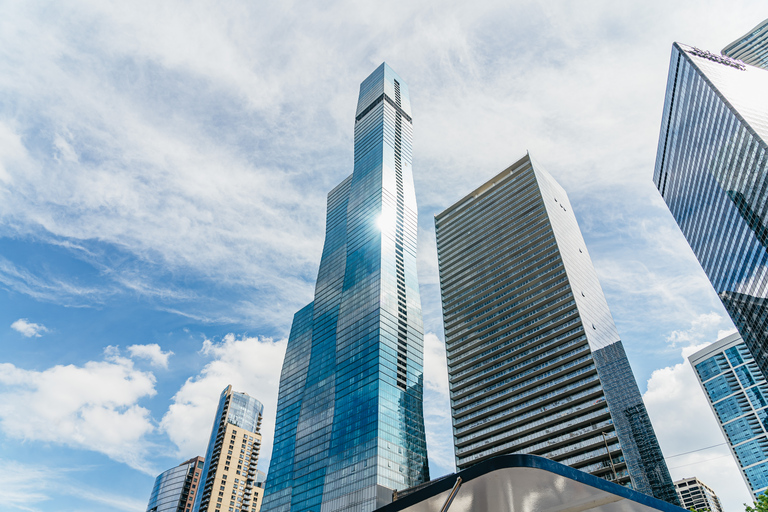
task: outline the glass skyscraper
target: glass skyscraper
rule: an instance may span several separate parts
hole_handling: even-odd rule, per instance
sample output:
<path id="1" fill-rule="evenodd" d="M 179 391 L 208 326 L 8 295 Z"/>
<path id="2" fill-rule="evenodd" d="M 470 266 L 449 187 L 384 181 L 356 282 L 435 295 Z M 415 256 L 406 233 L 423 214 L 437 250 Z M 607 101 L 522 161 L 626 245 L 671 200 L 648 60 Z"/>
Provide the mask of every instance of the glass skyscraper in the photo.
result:
<path id="1" fill-rule="evenodd" d="M 263 410 L 263 405 L 259 401 L 245 393 L 233 391 L 231 384 L 222 391 L 216 413 L 206 454 L 204 468 L 201 476 L 202 490 L 196 495 L 194 512 L 259 512 L 261 504 L 256 484 L 258 459 L 262 438 L 260 432 Z"/>
<path id="2" fill-rule="evenodd" d="M 701 386 L 715 415 L 748 487 L 755 496 L 768 490 L 768 385 L 746 345 L 738 334 L 732 334 L 697 352 L 689 357 Z"/>
<path id="3" fill-rule="evenodd" d="M 768 374 L 768 249 L 768 99 L 768 70 L 745 65 L 740 61 L 676 43 L 673 46 L 654 174 L 654 182 L 722 302 L 764 374 Z"/>
<path id="4" fill-rule="evenodd" d="M 196 457 L 162 473 L 156 478 L 146 511 L 147 512 L 191 512 L 201 480 L 200 476 L 204 466 L 204 458 Z"/>
<path id="5" fill-rule="evenodd" d="M 741 60 L 750 65 L 768 69 L 768 19 L 767 19 L 740 38 L 726 46 L 722 51 L 722 54 L 732 58 Z"/>
<path id="6" fill-rule="evenodd" d="M 677 495 L 567 195 L 560 185 L 527 155 L 439 215 L 435 219 L 457 468 L 462 469 L 499 454 L 520 453 L 539 455 L 676 504 Z"/>
<path id="7" fill-rule="evenodd" d="M 392 491 L 418 485 L 429 478 L 422 407 L 423 385 L 423 329 L 416 263 L 417 213 L 411 166 L 412 144 L 412 118 L 408 87 L 391 68 L 383 64 L 361 83 L 355 121 L 354 171 L 328 194 L 325 242 L 316 285 L 314 301 L 294 315 L 281 376 L 273 453 L 265 489 L 264 511 L 370 511 L 391 500 Z"/>

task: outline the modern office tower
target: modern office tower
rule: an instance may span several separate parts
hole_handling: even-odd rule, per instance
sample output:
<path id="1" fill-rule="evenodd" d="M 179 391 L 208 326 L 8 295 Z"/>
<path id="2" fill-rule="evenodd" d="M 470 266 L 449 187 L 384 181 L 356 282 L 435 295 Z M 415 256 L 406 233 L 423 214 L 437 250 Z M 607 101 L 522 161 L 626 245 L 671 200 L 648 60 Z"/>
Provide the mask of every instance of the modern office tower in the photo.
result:
<path id="1" fill-rule="evenodd" d="M 768 123 L 768 70 L 745 65 L 732 59 L 676 43 L 673 47 L 654 174 L 654 182 L 722 302 L 764 374 L 768 371 L 768 310 L 765 299 L 768 295 Z"/>
<path id="2" fill-rule="evenodd" d="M 722 51 L 723 55 L 740 60 L 750 65 L 768 69 L 768 18 L 752 30 L 740 38 L 726 46 Z"/>
<path id="3" fill-rule="evenodd" d="M 702 511 L 707 510 L 711 512 L 723 512 L 722 506 L 720 500 L 711 488 L 695 477 L 679 480 L 674 482 L 680 501 L 682 507 L 688 510 Z"/>
<path id="4" fill-rule="evenodd" d="M 264 511 L 370 511 L 391 500 L 392 490 L 407 488 L 429 479 L 422 405 L 423 387 L 423 329 L 416 263 L 417 211 L 411 167 L 412 125 L 408 86 L 384 63 L 361 83 L 354 128 L 354 172 L 328 194 L 326 237 L 315 290 L 315 300 L 294 315 L 280 381 L 274 447 L 265 489 Z"/>
<path id="5" fill-rule="evenodd" d="M 738 334 L 733 334 L 722 339 L 693 354 L 689 358 L 710 405 L 726 438 L 747 486 L 755 496 L 768 489 L 768 389 L 764 375 L 760 370 L 747 346 Z"/>
<path id="6" fill-rule="evenodd" d="M 195 457 L 181 464 L 162 473 L 156 478 L 147 508 L 147 512 L 191 512 L 199 485 L 200 477 L 204 464 L 204 459 L 200 457 Z"/>
<path id="7" fill-rule="evenodd" d="M 677 504 L 677 495 L 567 195 L 560 185 L 527 155 L 434 218 L 435 219 L 457 468 L 462 469 L 499 454 L 520 453 L 539 455 Z"/>
<path id="8" fill-rule="evenodd" d="M 256 493 L 257 465 L 262 438 L 260 431 L 263 410 L 263 406 L 259 401 L 245 393 L 233 391 L 231 384 L 222 391 L 220 398 L 206 454 L 204 469 L 200 480 L 203 484 L 203 489 L 196 498 L 194 512 L 258 512 L 261 506 Z"/>

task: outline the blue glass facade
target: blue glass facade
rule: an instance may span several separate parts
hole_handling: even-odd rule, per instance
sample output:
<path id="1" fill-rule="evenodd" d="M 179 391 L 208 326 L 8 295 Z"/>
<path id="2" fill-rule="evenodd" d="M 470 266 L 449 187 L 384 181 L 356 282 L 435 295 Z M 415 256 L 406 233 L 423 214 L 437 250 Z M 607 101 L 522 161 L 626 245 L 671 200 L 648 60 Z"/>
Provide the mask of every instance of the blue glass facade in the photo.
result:
<path id="1" fill-rule="evenodd" d="M 727 46 L 722 50 L 722 54 L 742 61 L 748 64 L 766 69 L 768 69 L 768 19 L 766 19 L 752 30 Z"/>
<path id="2" fill-rule="evenodd" d="M 435 217 L 457 466 L 460 470 L 499 454 L 520 453 L 540 455 L 676 504 L 678 498 L 567 195 L 561 186 L 528 155 Z"/>
<path id="3" fill-rule="evenodd" d="M 768 384 L 745 343 L 737 333 L 723 339 L 690 356 L 691 363 L 735 458 L 747 485 L 756 497 L 768 489 Z"/>
<path id="4" fill-rule="evenodd" d="M 261 444 L 260 426 L 263 414 L 263 405 L 259 401 L 245 393 L 233 391 L 232 386 L 227 386 L 221 393 L 206 454 L 204 468 L 201 476 L 202 490 L 196 494 L 194 512 L 258 512 L 260 505 L 257 495 L 253 494 L 256 486 L 258 457 Z"/>
<path id="5" fill-rule="evenodd" d="M 147 512 L 192 512 L 192 507 L 201 481 L 201 475 L 204 465 L 204 460 L 200 457 L 196 457 L 162 473 L 156 478 L 147 508 Z"/>
<path id="6" fill-rule="evenodd" d="M 416 264 L 417 212 L 412 173 L 412 121 L 408 86 L 384 63 L 361 84 L 354 129 L 354 172 L 328 194 L 326 237 L 315 290 L 315 300 L 295 314 L 281 375 L 274 446 L 266 484 L 263 511 L 369 511 L 390 500 L 392 490 L 408 488 L 429 479 L 422 407 L 423 385 L 423 327 Z"/>
<path id="7" fill-rule="evenodd" d="M 768 71 L 698 49 L 675 43 L 673 47 L 654 175 L 654 182 L 725 307 L 764 374 L 768 371 L 768 279 L 768 129 Z"/>

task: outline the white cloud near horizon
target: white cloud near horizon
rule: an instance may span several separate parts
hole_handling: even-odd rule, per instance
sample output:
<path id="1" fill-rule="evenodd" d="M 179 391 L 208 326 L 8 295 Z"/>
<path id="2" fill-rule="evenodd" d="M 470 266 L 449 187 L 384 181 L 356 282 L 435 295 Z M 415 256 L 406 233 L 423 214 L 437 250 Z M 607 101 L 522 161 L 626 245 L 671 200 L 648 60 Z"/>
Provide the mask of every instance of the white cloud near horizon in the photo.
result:
<path id="1" fill-rule="evenodd" d="M 232 385 L 235 391 L 244 392 L 260 401 L 265 406 L 261 430 L 263 440 L 259 460 L 259 468 L 267 472 L 266 462 L 270 459 L 274 433 L 279 381 L 287 340 L 274 341 L 268 338 L 237 337 L 233 334 L 228 334 L 219 341 L 204 340 L 201 352 L 212 359 L 197 375 L 189 378 L 173 397 L 172 402 L 160 423 L 160 427 L 176 446 L 180 457 L 189 458 L 199 455 L 204 456 L 209 439 L 220 394 L 227 385 Z"/>
<path id="2" fill-rule="evenodd" d="M 11 324 L 11 328 L 22 334 L 23 336 L 28 337 L 41 337 L 43 333 L 48 332 L 48 329 L 44 325 L 30 322 L 26 319 L 22 318 L 15 321 Z"/>
<path id="3" fill-rule="evenodd" d="M 83 485 L 67 477 L 67 473 L 71 473 L 73 468 L 58 468 L 48 464 L 38 464 L 6 459 L 0 459 L 0 503 L 7 509 L 35 512 L 39 511 L 37 504 L 55 501 L 58 493 L 81 498 L 89 502 L 109 507 L 109 510 L 118 510 L 128 512 L 143 512 L 146 507 L 146 500 L 138 500 L 126 495 L 116 495 Z"/>
<path id="4" fill-rule="evenodd" d="M 146 359 L 152 364 L 150 365 L 167 369 L 169 357 L 175 353 L 172 351 L 163 352 L 161 348 L 158 344 L 147 344 L 145 345 L 131 345 L 126 348 L 132 357 Z"/>
<path id="5" fill-rule="evenodd" d="M 146 461 L 149 445 L 145 437 L 154 430 L 149 410 L 137 404 L 141 399 L 156 395 L 154 374 L 135 369 L 131 360 L 120 356 L 115 347 L 107 347 L 102 361 L 90 361 L 81 366 L 71 365 L 59 365 L 40 371 L 23 369 L 9 363 L 0 363 L 0 429 L 8 438 L 23 441 L 49 442 L 102 453 L 114 460 L 125 463 L 138 470 L 151 474 L 155 471 Z"/>

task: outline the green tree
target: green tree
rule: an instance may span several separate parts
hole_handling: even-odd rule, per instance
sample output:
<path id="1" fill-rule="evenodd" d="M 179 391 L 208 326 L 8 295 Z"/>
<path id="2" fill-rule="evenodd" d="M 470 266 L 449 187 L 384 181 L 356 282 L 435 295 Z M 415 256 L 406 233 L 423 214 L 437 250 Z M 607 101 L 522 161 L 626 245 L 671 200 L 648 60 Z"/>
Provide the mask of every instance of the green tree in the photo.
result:
<path id="1" fill-rule="evenodd" d="M 745 512 L 768 512 L 768 496 L 764 493 L 758 496 L 754 503 L 754 507 L 744 504 L 745 508 Z"/>

